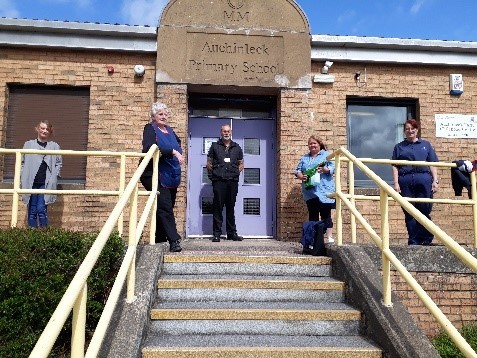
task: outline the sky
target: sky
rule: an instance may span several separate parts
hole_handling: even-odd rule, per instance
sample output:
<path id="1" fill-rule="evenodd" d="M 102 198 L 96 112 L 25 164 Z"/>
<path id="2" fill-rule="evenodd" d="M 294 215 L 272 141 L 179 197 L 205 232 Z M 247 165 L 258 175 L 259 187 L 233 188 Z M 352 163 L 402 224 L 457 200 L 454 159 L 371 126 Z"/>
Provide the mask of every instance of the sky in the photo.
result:
<path id="1" fill-rule="evenodd" d="M 477 41 L 477 27 L 474 19 L 477 12 L 477 0 L 335 0 L 331 1 L 311 0 L 296 0 L 307 16 L 311 29 L 311 34 L 320 35 L 374 36 L 378 37 L 440 40 Z M 162 10 L 168 0 L 0 0 L 0 17 L 101 23 L 156 26 Z M 257 1 L 276 1 L 274 0 L 253 0 Z"/>

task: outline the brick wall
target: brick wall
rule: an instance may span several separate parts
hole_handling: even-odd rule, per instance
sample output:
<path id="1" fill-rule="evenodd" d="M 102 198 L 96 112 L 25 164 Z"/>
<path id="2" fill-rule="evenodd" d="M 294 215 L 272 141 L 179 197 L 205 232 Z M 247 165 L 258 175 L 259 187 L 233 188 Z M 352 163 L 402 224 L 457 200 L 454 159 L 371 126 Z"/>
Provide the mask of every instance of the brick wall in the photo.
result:
<path id="1" fill-rule="evenodd" d="M 280 101 L 280 117 L 278 121 L 280 170 L 278 184 L 279 239 L 288 240 L 296 240 L 302 223 L 307 217 L 305 204 L 301 198 L 298 182 L 293 179 L 292 173 L 301 155 L 307 152 L 307 139 L 312 134 L 321 137 L 331 150 L 347 146 L 346 113 L 346 100 L 348 96 L 395 98 L 412 98 L 418 100 L 418 117 L 421 121 L 422 137 L 429 140 L 435 148 L 440 160 L 448 162 L 458 159 L 472 159 L 476 158 L 477 139 L 458 139 L 436 138 L 434 115 L 440 113 L 477 114 L 477 103 L 473 100 L 477 91 L 477 69 L 466 67 L 376 64 L 348 64 L 336 61 L 329 73 L 335 76 L 335 82 L 331 84 L 314 84 L 311 91 L 300 91 L 288 90 L 282 91 Z M 450 204 L 434 204 L 432 216 L 434 222 L 460 243 L 465 244 L 473 244 L 472 217 L 472 210 L 470 206 L 450 206 Z M 402 209 L 391 201 L 389 217 L 390 231 L 392 243 L 407 244 L 407 237 Z M 380 229 L 379 202 L 365 201 L 358 203 L 361 212 L 379 234 Z M 439 168 L 440 188 L 435 198 L 467 199 L 467 193 L 462 197 L 455 197 L 450 180 L 450 169 Z M 449 73 L 462 73 L 464 80 L 464 93 L 458 97 L 449 95 Z M 358 87 L 353 76 L 359 69 L 363 75 L 365 65 L 367 72 L 367 83 Z M 370 242 L 364 230 L 358 228 L 358 242 Z M 312 73 L 319 73 L 322 64 L 312 64 Z M 346 184 L 346 171 L 343 165 L 342 176 L 342 185 Z M 345 224 L 349 223 L 349 214 L 345 210 L 344 217 Z M 344 228 L 345 237 L 349 232 L 349 225 Z M 368 129 L 379 134 L 380 128 Z"/>
<path id="2" fill-rule="evenodd" d="M 477 279 L 474 273 L 425 272 L 417 272 L 409 272 L 418 282 L 435 303 L 452 323 L 459 329 L 465 326 L 474 325 L 477 320 Z M 408 284 L 395 272 L 392 272 L 393 291 L 407 308 L 421 329 L 430 337 L 434 336 L 444 331 L 438 322 L 410 288 Z"/>
<path id="3" fill-rule="evenodd" d="M 477 69 L 461 67 L 367 64 L 367 84 L 358 87 L 353 79 L 357 69 L 363 73 L 364 63 L 347 64 L 336 61 L 330 72 L 335 76 L 334 84 L 314 84 L 311 90 L 282 89 L 278 94 L 277 145 L 277 239 L 282 240 L 299 240 L 301 224 L 307 217 L 306 206 L 302 199 L 299 184 L 293 175 L 298 160 L 307 150 L 307 139 L 311 133 L 320 136 L 331 150 L 347 145 L 346 116 L 346 96 L 418 99 L 418 116 L 421 121 L 423 137 L 431 141 L 442 161 L 475 158 L 476 140 L 435 138 L 434 114 L 439 113 L 477 114 L 477 104 L 472 100 L 477 89 Z M 154 75 L 155 55 L 112 52 L 93 52 L 40 49 L 2 48 L 0 59 L 0 109 L 0 141 L 4 144 L 8 96 L 7 85 L 12 83 L 90 86 L 91 95 L 88 150 L 140 151 L 143 125 L 147 122 L 150 105 L 156 98 L 165 102 L 173 114 L 171 124 L 187 149 L 187 85 L 156 85 Z M 52 225 L 69 227 L 75 229 L 97 229 L 112 207 L 114 198 L 63 196 L 50 209 Z M 435 204 L 432 219 L 460 243 L 469 244 L 473 241 L 471 207 L 454 207 L 450 210 L 449 204 Z M 111 190 L 117 188 L 118 161 L 107 158 L 89 158 L 88 163 L 86 188 Z M 389 219 L 392 242 L 405 244 L 407 240 L 402 210 L 391 202 Z M 459 97 L 448 95 L 448 73 L 463 73 L 466 92 Z M 366 201 L 358 204 L 360 210 L 378 232 L 380 227 L 377 202 Z M 177 224 L 181 234 L 185 232 L 186 202 L 185 184 L 179 190 L 176 207 Z M 438 169 L 441 182 L 438 198 L 455 198 L 450 181 L 450 170 Z M 8 227 L 11 205 L 9 196 L 0 201 L 1 226 Z M 135 63 L 143 63 L 147 71 L 143 78 L 134 78 L 133 67 Z M 362 229 L 358 228 L 358 242 L 370 241 Z M 126 167 L 129 176 L 137 165 L 137 160 L 131 160 Z M 349 232 L 349 213 L 344 211 L 345 235 Z M 19 226 L 25 225 L 25 208 L 21 205 Z M 312 64 L 312 72 L 319 73 L 322 64 Z M 108 75 L 106 65 L 113 65 L 116 73 Z M 184 166 L 183 183 L 187 183 L 187 174 Z M 344 185 L 347 171 L 342 170 Z M 379 134 L 380 128 L 369 128 Z"/>
<path id="4" fill-rule="evenodd" d="M 91 96 L 89 114 L 88 150 L 123 151 L 141 151 L 141 142 L 143 126 L 148 121 L 150 106 L 154 98 L 155 68 L 155 54 L 137 54 L 114 52 L 91 52 L 43 49 L 1 48 L 0 55 L 0 115 L 0 143 L 4 147 L 9 84 L 36 84 L 78 86 L 89 86 Z M 114 205 L 115 198 L 101 198 L 90 196 L 60 196 L 57 202 L 49 207 L 50 225 L 82 230 L 99 230 Z M 67 185 L 62 187 L 69 189 L 92 189 L 117 190 L 119 181 L 119 159 L 103 158 L 89 158 L 87 164 L 87 179 L 85 185 Z M 11 196 L 3 195 L 0 201 L 0 222 L 2 227 L 8 227 L 10 222 Z M 144 64 L 146 71 L 144 77 L 138 78 L 134 76 L 133 66 L 138 63 Z M 131 176 L 138 163 L 137 159 L 127 161 L 127 177 Z M 20 203 L 19 221 L 18 226 L 26 226 L 25 207 Z M 112 65 L 115 70 L 113 75 L 108 74 L 106 66 Z M 32 131 L 31 137 L 35 138 L 36 134 Z M 54 139 L 61 144 L 61 138 Z"/>

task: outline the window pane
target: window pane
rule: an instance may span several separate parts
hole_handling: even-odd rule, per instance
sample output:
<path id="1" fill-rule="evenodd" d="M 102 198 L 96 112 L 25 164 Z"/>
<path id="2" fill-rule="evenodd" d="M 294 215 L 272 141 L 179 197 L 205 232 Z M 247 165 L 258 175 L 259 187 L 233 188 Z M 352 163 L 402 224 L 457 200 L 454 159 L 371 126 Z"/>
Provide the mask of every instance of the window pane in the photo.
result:
<path id="1" fill-rule="evenodd" d="M 243 210 L 244 215 L 260 215 L 260 198 L 244 198 L 243 201 Z"/>
<path id="2" fill-rule="evenodd" d="M 208 154 L 208 152 L 213 143 L 218 141 L 220 139 L 217 137 L 205 137 L 203 138 L 202 149 L 202 154 Z"/>
<path id="3" fill-rule="evenodd" d="M 254 138 L 244 138 L 244 154 L 251 155 L 260 155 L 260 139 Z"/>
<path id="4" fill-rule="evenodd" d="M 400 105 L 354 105 L 348 105 L 347 115 L 348 121 L 348 148 L 356 157 L 361 158 L 390 159 L 395 144 L 403 140 L 403 124 L 408 117 L 408 113 L 410 112 L 408 104 Z M 390 165 L 371 164 L 367 166 L 388 183 L 392 182 L 392 171 Z M 375 184 L 364 174 L 359 169 L 355 169 L 356 187 L 375 187 Z"/>
<path id="5" fill-rule="evenodd" d="M 202 215 L 212 215 L 213 213 L 213 198 L 211 197 L 202 197 L 201 200 L 201 211 Z"/>
<path id="6" fill-rule="evenodd" d="M 210 179 L 209 180 L 208 172 L 206 167 L 203 167 L 202 170 L 202 184 L 210 184 L 212 183 Z"/>
<path id="7" fill-rule="evenodd" d="M 260 168 L 244 168 L 244 184 L 260 184 Z"/>
<path id="8" fill-rule="evenodd" d="M 9 98 L 6 131 L 6 148 L 22 148 L 26 140 L 37 138 L 34 129 L 40 120 L 49 120 L 54 130 L 51 140 L 57 142 L 62 150 L 68 150 L 83 151 L 87 149 L 88 139 L 90 92 L 89 88 L 69 86 L 17 85 L 10 85 L 9 90 L 10 94 Z M 86 156 L 72 156 L 64 155 L 59 183 L 84 183 L 86 179 L 86 168 L 87 160 Z M 3 180 L 7 181 L 13 179 L 15 157 L 8 154 L 5 158 Z"/>

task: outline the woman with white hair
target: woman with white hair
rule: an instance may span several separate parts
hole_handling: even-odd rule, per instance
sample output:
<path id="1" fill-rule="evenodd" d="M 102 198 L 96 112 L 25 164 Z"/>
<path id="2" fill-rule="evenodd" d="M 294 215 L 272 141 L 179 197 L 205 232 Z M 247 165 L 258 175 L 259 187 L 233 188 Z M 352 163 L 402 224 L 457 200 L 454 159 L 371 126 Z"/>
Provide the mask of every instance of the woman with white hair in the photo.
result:
<path id="1" fill-rule="evenodd" d="M 177 189 L 180 183 L 181 175 L 181 164 L 185 163 L 182 155 L 181 142 L 179 138 L 167 123 L 169 119 L 169 112 L 166 105 L 160 102 L 152 103 L 150 114 L 151 121 L 144 127 L 142 144 L 143 146 L 142 152 L 146 153 L 153 144 L 157 144 L 161 153 L 158 170 L 159 170 L 159 179 L 158 188 L 159 194 L 157 202 L 155 242 L 169 242 L 171 252 L 180 252 L 182 249 L 180 245 L 180 235 L 178 234 L 173 211 L 175 204 Z M 141 178 L 141 182 L 147 191 L 152 190 L 152 177 L 153 169 L 151 160 L 145 170 Z"/>

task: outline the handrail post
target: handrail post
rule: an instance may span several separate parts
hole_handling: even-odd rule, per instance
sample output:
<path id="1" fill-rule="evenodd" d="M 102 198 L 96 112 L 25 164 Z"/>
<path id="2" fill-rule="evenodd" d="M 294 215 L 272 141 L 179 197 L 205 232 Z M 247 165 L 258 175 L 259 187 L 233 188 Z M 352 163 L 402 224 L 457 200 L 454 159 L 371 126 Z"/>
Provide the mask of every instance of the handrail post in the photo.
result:
<path id="1" fill-rule="evenodd" d="M 355 200 L 354 196 L 355 192 L 355 177 L 354 164 L 352 161 L 348 161 L 348 176 L 350 200 L 354 207 L 355 205 Z M 352 243 L 356 243 L 356 234 L 357 228 L 356 223 L 356 219 L 354 215 L 351 215 L 350 219 L 351 229 L 351 241 Z"/>
<path id="2" fill-rule="evenodd" d="M 126 177 L 125 179 L 126 173 L 126 157 L 123 153 L 120 158 L 120 168 L 119 189 L 119 193 L 118 197 L 120 197 L 124 193 L 125 185 Z M 122 212 L 119 217 L 117 225 L 119 234 L 122 237 L 123 232 L 124 228 L 124 212 Z"/>
<path id="3" fill-rule="evenodd" d="M 155 199 L 152 208 L 151 212 L 150 229 L 149 244 L 154 245 L 155 243 L 155 235 L 157 223 L 156 222 L 157 203 L 158 187 L 158 170 L 159 156 L 160 152 L 157 148 L 153 156 L 153 164 L 152 187 L 152 192 L 155 193 Z"/>
<path id="4" fill-rule="evenodd" d="M 84 358 L 85 342 L 86 318 L 87 294 L 87 284 L 85 283 L 73 306 L 72 327 L 71 354 L 71 358 Z"/>
<path id="5" fill-rule="evenodd" d="M 474 171 L 475 172 L 471 172 L 470 176 L 471 186 L 471 195 L 473 202 L 472 206 L 473 218 L 473 222 L 474 242 L 474 248 L 477 248 L 477 199 L 476 178 L 476 172 Z"/>
<path id="6" fill-rule="evenodd" d="M 136 237 L 137 214 L 138 194 L 138 185 L 136 185 L 131 195 L 130 200 L 129 230 L 129 238 L 128 247 L 137 247 Z M 135 267 L 136 257 L 134 252 L 134 256 L 132 260 L 128 271 L 127 280 L 127 298 L 126 300 L 129 304 L 135 300 Z"/>
<path id="7" fill-rule="evenodd" d="M 382 188 L 380 188 L 380 204 L 381 226 L 381 230 L 382 246 L 381 250 L 382 260 L 383 291 L 383 300 L 384 306 L 392 307 L 391 294 L 390 261 L 384 253 L 389 251 L 389 219 L 388 212 L 389 208 L 388 197 L 386 191 Z"/>
<path id="8" fill-rule="evenodd" d="M 339 196 L 335 197 L 336 205 L 336 215 L 337 233 L 336 231 L 337 239 L 337 245 L 342 245 L 343 240 L 342 235 L 342 225 L 343 225 L 341 205 L 341 200 Z M 341 165 L 340 154 L 335 157 L 335 190 L 338 190 L 341 194 Z"/>
<path id="9" fill-rule="evenodd" d="M 21 163 L 21 153 L 16 151 L 15 155 L 15 159 L 14 180 L 14 184 L 13 189 L 14 189 L 12 201 L 12 208 L 11 227 L 17 227 L 18 218 L 19 196 L 18 191 L 20 188 Z"/>

